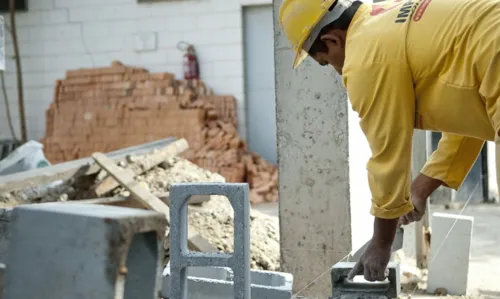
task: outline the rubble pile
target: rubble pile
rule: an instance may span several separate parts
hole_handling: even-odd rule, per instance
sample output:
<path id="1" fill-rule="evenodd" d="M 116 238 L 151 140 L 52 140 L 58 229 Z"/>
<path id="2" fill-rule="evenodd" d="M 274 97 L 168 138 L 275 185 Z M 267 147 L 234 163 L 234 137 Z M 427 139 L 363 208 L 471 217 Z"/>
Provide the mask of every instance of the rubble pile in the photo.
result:
<path id="1" fill-rule="evenodd" d="M 68 161 L 88 156 L 97 151 L 108 152 L 122 148 L 169 137 L 185 138 L 191 148 L 183 156 L 201 167 L 222 175 L 229 182 L 248 182 L 252 191 L 251 196 L 252 203 L 277 200 L 277 168 L 250 152 L 237 131 L 236 102 L 233 96 L 217 96 L 199 80 L 176 80 L 172 73 L 151 73 L 146 69 L 127 66 L 115 61 L 110 67 L 72 70 L 68 71 L 65 80 L 57 80 L 54 101 L 46 112 L 46 135 L 42 140 L 46 157 L 53 163 Z"/>
<path id="2" fill-rule="evenodd" d="M 229 202 L 225 197 L 217 196 L 211 196 L 209 200 L 195 205 L 189 205 L 188 210 L 188 221 L 207 241 L 222 252 L 233 252 L 233 210 Z M 0 208 L 11 207 L 22 204 L 34 204 L 44 202 L 58 202 L 85 200 L 97 198 L 93 191 L 107 178 L 106 171 L 102 170 L 95 175 L 85 176 L 63 182 L 43 191 L 25 190 L 18 190 L 10 193 L 0 194 Z M 183 158 L 173 156 L 142 174 L 135 177 L 136 181 L 155 195 L 168 194 L 171 184 L 183 182 L 225 182 L 225 178 L 220 175 L 201 168 L 193 163 Z M 251 210 L 251 247 L 252 269 L 279 270 L 279 225 L 277 217 L 270 217 L 257 211 Z M 141 164 L 147 155 L 139 155 L 137 156 L 129 156 L 118 164 L 120 170 L 130 169 Z M 129 197 L 130 193 L 120 186 L 119 186 L 101 197 Z"/>
<path id="3" fill-rule="evenodd" d="M 188 209 L 188 221 L 203 237 L 220 250 L 224 252 L 233 252 L 233 245 L 234 233 L 233 226 L 234 224 L 233 211 L 228 199 L 222 196 L 214 196 L 211 200 L 205 203 L 201 206 L 190 206 Z M 275 271 L 279 270 L 280 253 L 279 240 L 279 224 L 277 219 L 264 214 L 253 209 L 250 216 L 251 222 L 251 268 Z"/>

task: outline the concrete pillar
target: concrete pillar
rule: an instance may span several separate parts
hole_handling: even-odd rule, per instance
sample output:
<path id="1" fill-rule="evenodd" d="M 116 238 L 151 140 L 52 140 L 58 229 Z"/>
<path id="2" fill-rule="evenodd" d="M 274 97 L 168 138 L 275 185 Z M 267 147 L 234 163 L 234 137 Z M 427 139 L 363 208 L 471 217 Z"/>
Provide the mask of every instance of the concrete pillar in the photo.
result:
<path id="1" fill-rule="evenodd" d="M 293 273 L 295 282 L 294 292 L 307 288 L 298 295 L 314 298 L 326 298 L 331 291 L 329 268 L 349 254 L 351 249 L 351 223 L 349 197 L 348 128 L 347 96 L 340 79 L 331 67 L 322 67 L 308 59 L 298 70 L 292 70 L 292 62 L 295 54 L 279 27 L 278 18 L 281 0 L 274 0 L 275 64 L 277 131 L 279 174 L 281 261 L 282 271 Z M 367 211 L 371 201 L 367 197 Z"/>

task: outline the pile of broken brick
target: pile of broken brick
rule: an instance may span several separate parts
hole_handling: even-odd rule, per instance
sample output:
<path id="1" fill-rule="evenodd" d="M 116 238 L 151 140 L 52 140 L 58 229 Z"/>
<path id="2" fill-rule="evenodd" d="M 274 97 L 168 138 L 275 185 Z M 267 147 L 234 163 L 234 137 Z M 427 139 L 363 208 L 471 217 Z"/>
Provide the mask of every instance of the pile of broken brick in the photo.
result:
<path id="1" fill-rule="evenodd" d="M 169 73 L 152 73 L 142 68 L 126 66 L 119 62 L 113 62 L 110 67 L 71 70 L 66 73 L 66 79 L 56 81 L 54 101 L 46 113 L 46 135 L 43 140 L 45 156 L 53 163 L 68 161 L 86 157 L 97 151 L 107 152 L 172 136 L 186 139 L 191 147 L 183 156 L 201 167 L 224 176 L 228 182 L 247 182 L 251 187 L 251 203 L 270 202 L 278 200 L 277 168 L 249 150 L 244 140 L 239 136 L 237 127 L 236 102 L 233 96 L 217 96 L 199 80 L 176 80 L 174 75 Z"/>

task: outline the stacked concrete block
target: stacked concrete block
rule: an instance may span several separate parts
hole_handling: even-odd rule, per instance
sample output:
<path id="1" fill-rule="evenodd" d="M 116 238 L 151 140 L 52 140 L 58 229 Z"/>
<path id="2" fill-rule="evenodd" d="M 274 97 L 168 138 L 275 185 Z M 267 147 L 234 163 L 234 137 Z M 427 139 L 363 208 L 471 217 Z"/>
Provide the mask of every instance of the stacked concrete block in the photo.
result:
<path id="1" fill-rule="evenodd" d="M 167 223 L 164 215 L 154 212 L 144 210 L 98 205 L 51 203 L 47 204 L 19 206 L 15 208 L 12 215 L 11 237 L 8 250 L 9 257 L 4 282 L 4 299 L 14 299 L 34 297 L 56 299 L 78 298 L 83 299 L 129 299 L 142 298 L 156 299 L 160 293 L 164 235 Z"/>
<path id="2" fill-rule="evenodd" d="M 233 298 L 233 271 L 229 268 L 208 268 L 192 267 L 187 270 L 188 280 L 188 299 L 229 299 Z M 286 273 L 267 271 L 251 270 L 251 299 L 292 299 L 293 275 Z M 167 299 L 171 299 L 171 284 L 170 267 L 168 264 L 163 273 L 163 289 L 162 296 Z"/>
<path id="3" fill-rule="evenodd" d="M 230 267 L 234 273 L 234 299 L 250 299 L 250 208 L 248 184 L 196 183 L 198 184 L 184 183 L 173 185 L 170 190 L 170 245 L 172 298 L 179 299 L 187 299 L 187 267 Z M 212 253 L 205 253 L 189 252 L 187 245 L 188 235 L 187 226 L 187 205 L 189 198 L 194 195 L 221 195 L 228 198 L 234 210 L 234 254 Z"/>
<path id="4" fill-rule="evenodd" d="M 401 290 L 400 277 L 400 268 L 398 263 L 390 262 L 388 266 L 389 274 L 386 282 L 360 282 L 350 281 L 346 278 L 351 270 L 352 270 L 356 263 L 354 262 L 339 262 L 333 266 L 331 271 L 332 293 L 332 299 L 353 298 L 383 298 L 385 299 L 398 298 Z"/>
<path id="5" fill-rule="evenodd" d="M 446 289 L 448 294 L 455 295 L 466 295 L 467 291 L 469 265 L 474 217 L 440 213 L 434 213 L 432 216 L 432 238 L 429 261 L 428 285 L 427 291 L 434 294 L 437 289 L 442 288 Z"/>

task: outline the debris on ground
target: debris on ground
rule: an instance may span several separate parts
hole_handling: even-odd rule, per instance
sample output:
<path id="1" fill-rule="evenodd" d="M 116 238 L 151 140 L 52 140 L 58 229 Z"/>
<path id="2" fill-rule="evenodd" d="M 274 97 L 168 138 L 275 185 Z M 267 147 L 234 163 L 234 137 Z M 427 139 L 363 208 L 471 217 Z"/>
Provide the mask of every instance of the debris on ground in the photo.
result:
<path id="1" fill-rule="evenodd" d="M 54 184 L 49 188 L 19 190 L 7 193 L 0 194 L 0 208 L 12 207 L 21 204 L 33 204 L 45 202 L 60 202 L 84 200 L 98 198 L 94 192 L 108 176 L 105 171 L 102 170 L 96 174 L 72 179 Z M 199 234 L 220 251 L 229 253 L 233 251 L 233 222 L 234 212 L 227 198 L 220 196 L 211 196 L 209 200 L 199 204 L 189 206 L 188 211 L 190 225 L 197 230 Z M 225 178 L 218 174 L 210 172 L 183 158 L 176 156 L 172 156 L 145 172 L 135 177 L 136 181 L 156 196 L 167 195 L 171 185 L 175 183 L 186 182 L 225 182 Z M 251 214 L 251 269 L 274 270 L 279 270 L 279 224 L 277 218 L 268 216 L 252 209 Z M 123 170 L 137 169 L 143 166 L 143 162 L 159 152 L 154 151 L 145 155 L 130 155 L 118 163 L 118 167 Z M 101 197 L 129 197 L 130 193 L 122 187 L 118 186 Z"/>
<path id="2" fill-rule="evenodd" d="M 226 252 L 233 252 L 234 224 L 233 209 L 228 199 L 222 196 L 214 196 L 211 200 L 199 206 L 189 206 L 188 211 L 189 223 L 206 239 L 220 250 Z M 251 268 L 275 271 L 279 270 L 280 249 L 279 244 L 279 223 L 277 218 L 266 215 L 253 209 L 250 216 L 251 220 L 250 238 L 251 242 Z"/>

